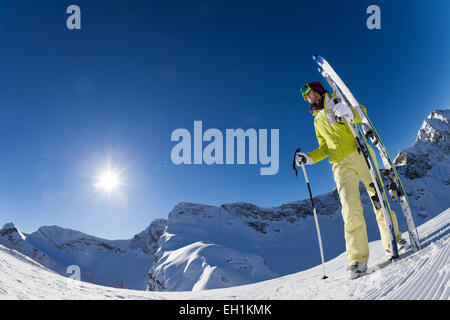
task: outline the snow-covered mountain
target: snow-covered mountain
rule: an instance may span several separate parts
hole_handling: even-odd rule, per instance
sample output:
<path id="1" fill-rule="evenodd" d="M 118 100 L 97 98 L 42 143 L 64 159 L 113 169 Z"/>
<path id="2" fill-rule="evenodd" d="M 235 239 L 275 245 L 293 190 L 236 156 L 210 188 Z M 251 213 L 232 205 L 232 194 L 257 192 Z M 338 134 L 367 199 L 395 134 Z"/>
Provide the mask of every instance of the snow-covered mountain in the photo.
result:
<path id="1" fill-rule="evenodd" d="M 412 206 L 412 210 L 417 216 L 418 223 L 425 221 L 436 214 L 436 212 L 440 212 L 449 206 L 450 200 L 450 131 L 449 123 L 450 115 L 450 109 L 432 111 L 424 121 L 418 133 L 416 140 L 412 146 L 404 150 L 400 151 L 394 161 L 398 171 L 403 177 L 403 182 Z"/>
<path id="2" fill-rule="evenodd" d="M 400 260 L 393 263 L 386 262 L 386 257 L 379 241 L 369 243 L 371 255 L 368 264 L 370 273 L 355 280 L 348 280 L 346 273 L 346 257 L 344 253 L 333 259 L 327 261 L 325 266 L 328 279 L 322 280 L 322 269 L 320 265 L 310 269 L 265 281 L 236 287 L 209 290 L 176 292 L 152 292 L 106 287 L 64 278 L 17 251 L 0 245 L 0 300 L 13 299 L 128 299 L 222 300 L 227 304 L 233 304 L 233 300 L 351 300 L 355 299 L 374 300 L 390 299 L 395 300 L 435 299 L 447 301 L 450 297 L 450 292 L 448 284 L 450 273 L 449 265 L 450 261 L 449 247 L 450 208 L 418 227 L 422 248 L 419 252 L 403 254 Z M 179 308 L 164 310 L 169 315 L 177 316 Z M 224 308 L 219 303 L 220 310 L 214 310 L 214 314 L 220 314 Z M 274 316 L 278 316 L 280 311 L 272 310 Z M 179 302 L 185 306 L 187 302 Z"/>
<path id="3" fill-rule="evenodd" d="M 167 230 L 160 239 L 160 248 L 155 256 L 155 261 L 150 269 L 148 290 L 156 291 L 173 291 L 196 290 L 236 286 L 286 275 L 320 264 L 319 252 L 310 202 L 306 199 L 272 208 L 264 208 L 246 203 L 223 204 L 219 207 L 188 203 L 179 203 L 169 214 Z M 416 224 L 421 224 L 450 206 L 450 170 L 449 163 L 450 140 L 448 121 L 450 110 L 436 110 L 431 113 L 424 122 L 414 144 L 396 157 L 395 162 L 408 194 Z M 319 215 L 326 260 L 335 257 L 346 250 L 343 236 L 343 224 L 340 213 L 340 204 L 336 190 L 314 198 Z M 366 218 L 369 241 L 379 239 L 379 232 L 368 195 L 361 183 L 360 192 Z M 406 225 L 399 203 L 393 203 L 392 207 L 397 213 L 400 229 L 406 231 Z"/>
<path id="4" fill-rule="evenodd" d="M 16 250 L 40 263 L 44 266 L 62 275 L 69 276 L 66 272 L 69 265 L 75 265 L 80 268 L 81 280 L 114 287 L 120 287 L 121 283 L 124 287 L 142 290 L 146 288 L 148 270 L 152 263 L 157 241 L 164 231 L 167 222 L 163 219 L 159 219 L 152 222 L 145 230 L 128 240 L 107 240 L 91 236 L 77 231 L 56 226 L 45 226 L 28 235 L 22 234 L 13 223 L 6 223 L 0 231 L 0 244 Z"/>
<path id="5" fill-rule="evenodd" d="M 311 219 L 307 219 L 311 211 L 311 203 L 307 200 L 287 204 L 274 208 L 263 208 L 247 203 L 226 204 L 219 207 L 189 203 L 179 203 L 169 214 L 167 230 L 160 239 L 160 248 L 155 256 L 155 260 L 149 273 L 149 291 L 178 291 L 199 290 L 240 285 L 264 280 L 295 272 L 317 264 L 316 257 L 310 254 L 315 244 L 315 230 Z M 322 212 L 329 214 L 328 223 L 323 223 L 324 232 L 333 232 L 332 226 L 337 222 L 335 213 L 338 201 L 335 191 L 317 198 Z"/>
<path id="6" fill-rule="evenodd" d="M 128 240 L 105 240 L 76 231 L 55 226 L 43 227 L 31 234 L 23 234 L 13 223 L 7 223 L 0 231 L 0 245 L 16 250 L 47 268 L 67 277 L 66 269 L 70 265 L 80 266 L 83 281 L 115 287 L 119 287 L 122 280 L 125 288 L 156 291 L 185 291 L 231 287 L 286 276 L 321 264 L 311 205 L 308 198 L 271 208 L 264 208 L 248 203 L 235 203 L 216 206 L 181 202 L 168 214 L 168 220 L 160 219 L 155 221 L 143 231 Z M 436 110 L 431 113 L 424 122 L 413 145 L 399 153 L 394 160 L 408 195 L 416 225 L 420 225 L 450 207 L 450 174 L 449 159 L 450 143 L 448 122 L 450 110 Z M 341 255 L 345 250 L 340 204 L 337 192 L 333 191 L 314 198 L 318 213 L 326 262 Z M 361 184 L 360 191 L 365 213 L 369 241 L 379 240 L 379 234 L 369 197 Z M 401 231 L 407 230 L 399 204 L 391 202 L 397 214 Z"/>

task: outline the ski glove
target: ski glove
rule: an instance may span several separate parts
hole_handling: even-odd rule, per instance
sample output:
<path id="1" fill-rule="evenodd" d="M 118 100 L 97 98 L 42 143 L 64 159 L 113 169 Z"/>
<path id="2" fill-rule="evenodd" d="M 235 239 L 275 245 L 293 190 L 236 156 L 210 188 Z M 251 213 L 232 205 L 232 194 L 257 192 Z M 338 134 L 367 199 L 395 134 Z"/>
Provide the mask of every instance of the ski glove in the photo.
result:
<path id="1" fill-rule="evenodd" d="M 306 164 L 310 165 L 314 163 L 313 162 L 312 158 L 308 155 L 302 152 L 296 152 L 295 157 L 295 164 L 296 162 L 297 166 L 301 166 L 302 164 Z"/>
<path id="2" fill-rule="evenodd" d="M 353 121 L 354 117 L 353 114 L 352 109 L 345 104 L 341 102 L 334 106 L 333 110 L 337 118 L 342 118 L 347 117 L 349 121 Z"/>

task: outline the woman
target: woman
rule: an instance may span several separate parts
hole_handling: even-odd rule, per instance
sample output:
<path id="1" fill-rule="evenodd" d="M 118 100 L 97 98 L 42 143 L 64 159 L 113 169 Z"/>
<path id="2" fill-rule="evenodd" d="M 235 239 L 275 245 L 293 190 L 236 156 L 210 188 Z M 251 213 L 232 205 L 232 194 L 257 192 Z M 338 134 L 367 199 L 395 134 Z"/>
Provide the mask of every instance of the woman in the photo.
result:
<path id="1" fill-rule="evenodd" d="M 372 201 L 384 249 L 389 252 L 390 248 L 389 237 L 382 209 L 376 209 L 374 202 L 377 198 L 370 172 L 363 156 L 357 151 L 356 142 L 346 122 L 337 122 L 336 118 L 348 117 L 349 120 L 355 123 L 362 123 L 358 113 L 339 100 L 334 93 L 330 95 L 320 82 L 312 82 L 302 86 L 300 91 L 304 99 L 310 103 L 310 110 L 314 117 L 314 126 L 319 145 L 317 149 L 308 153 L 297 152 L 296 157 L 296 165 L 307 164 L 313 164 L 328 157 L 331 164 L 334 178 L 341 202 L 345 236 L 349 278 L 354 279 L 358 277 L 366 271 L 369 254 L 368 239 L 359 190 L 359 178 L 362 181 Z M 406 244 L 399 230 L 395 212 L 391 211 L 391 216 L 393 223 L 399 251 L 405 248 Z M 368 148 L 377 167 L 376 158 L 372 149 L 369 145 Z M 365 110 L 365 106 L 361 106 Z"/>

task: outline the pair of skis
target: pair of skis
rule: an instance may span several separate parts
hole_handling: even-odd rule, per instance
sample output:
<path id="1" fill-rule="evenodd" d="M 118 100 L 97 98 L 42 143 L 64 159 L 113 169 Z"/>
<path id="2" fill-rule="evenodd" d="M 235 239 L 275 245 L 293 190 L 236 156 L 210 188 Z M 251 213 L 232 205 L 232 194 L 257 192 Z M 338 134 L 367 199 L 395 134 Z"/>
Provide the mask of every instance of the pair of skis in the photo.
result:
<path id="1" fill-rule="evenodd" d="M 420 244 L 418 234 L 414 222 L 406 194 L 399 176 L 391 159 L 375 128 L 369 118 L 351 92 L 328 62 L 322 57 L 314 54 L 313 59 L 319 66 L 319 71 L 343 103 L 352 108 L 357 112 L 362 122 L 361 124 L 352 123 L 347 119 L 341 119 L 346 121 L 356 141 L 358 151 L 363 154 L 370 172 L 373 182 L 373 187 L 377 194 L 371 199 L 376 209 L 382 209 L 388 230 L 391 253 L 391 260 L 399 257 L 394 228 L 390 212 L 390 208 L 383 182 L 379 169 L 375 166 L 375 162 L 369 151 L 366 140 L 368 139 L 378 150 L 385 169 L 380 172 L 388 178 L 389 183 L 387 186 L 388 193 L 394 201 L 400 201 L 402 210 L 407 223 L 410 243 L 414 251 L 420 250 Z"/>

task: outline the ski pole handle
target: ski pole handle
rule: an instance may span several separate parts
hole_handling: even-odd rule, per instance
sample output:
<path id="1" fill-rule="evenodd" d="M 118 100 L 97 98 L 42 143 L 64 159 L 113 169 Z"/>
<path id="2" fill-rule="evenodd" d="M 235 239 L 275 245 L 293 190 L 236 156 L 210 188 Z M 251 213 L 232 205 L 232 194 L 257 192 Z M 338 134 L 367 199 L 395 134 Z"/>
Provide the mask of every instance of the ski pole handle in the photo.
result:
<path id="1" fill-rule="evenodd" d="M 296 167 L 296 156 L 298 151 L 299 153 L 301 149 L 299 148 L 297 148 L 294 154 L 293 165 L 292 164 L 293 168 L 293 169 L 295 172 L 296 178 L 298 175 L 298 171 Z"/>

